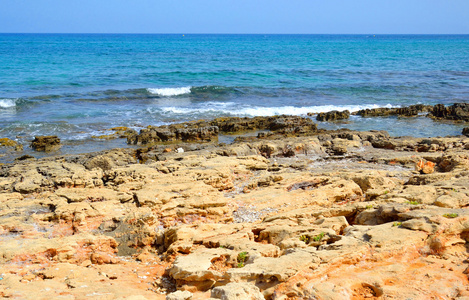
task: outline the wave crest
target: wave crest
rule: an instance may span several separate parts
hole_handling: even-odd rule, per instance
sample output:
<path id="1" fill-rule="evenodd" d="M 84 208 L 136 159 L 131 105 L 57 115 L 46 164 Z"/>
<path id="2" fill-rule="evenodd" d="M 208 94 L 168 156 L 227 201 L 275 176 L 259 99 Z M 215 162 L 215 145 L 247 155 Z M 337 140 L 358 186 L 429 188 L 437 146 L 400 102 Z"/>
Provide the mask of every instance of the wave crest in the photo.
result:
<path id="1" fill-rule="evenodd" d="M 16 99 L 0 99 L 0 108 L 8 108 L 15 107 L 16 105 Z"/>
<path id="2" fill-rule="evenodd" d="M 329 105 L 315 106 L 297 107 L 291 106 L 269 107 L 252 106 L 250 107 L 239 107 L 232 103 L 228 103 L 218 104 L 213 103 L 204 107 L 193 108 L 183 107 L 165 107 L 160 109 L 165 113 L 183 114 L 195 114 L 199 113 L 201 114 L 208 113 L 223 114 L 239 116 L 270 116 L 286 114 L 287 115 L 305 115 L 308 113 L 314 113 L 327 112 L 335 110 L 348 110 L 351 112 L 355 112 L 362 109 L 369 109 L 383 107 L 396 107 L 389 104 L 381 106 L 375 104 L 365 105 L 347 105 L 341 106 Z"/>
<path id="3" fill-rule="evenodd" d="M 190 86 L 188 87 L 168 88 L 148 88 L 147 90 L 149 93 L 161 96 L 167 96 L 165 97 L 171 96 L 175 96 L 180 95 L 187 94 L 191 93 L 191 88 Z"/>

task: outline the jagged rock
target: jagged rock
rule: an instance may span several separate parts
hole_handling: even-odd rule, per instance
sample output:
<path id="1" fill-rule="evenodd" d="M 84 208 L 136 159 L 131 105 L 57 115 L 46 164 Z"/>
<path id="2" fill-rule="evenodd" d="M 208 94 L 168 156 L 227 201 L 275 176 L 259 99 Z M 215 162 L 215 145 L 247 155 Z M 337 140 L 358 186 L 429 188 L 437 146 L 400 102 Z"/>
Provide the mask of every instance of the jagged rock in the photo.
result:
<path id="1" fill-rule="evenodd" d="M 143 145 L 161 142 L 169 142 L 182 141 L 186 142 L 205 141 L 203 142 L 212 141 L 216 141 L 218 138 L 218 132 L 219 130 L 217 126 L 209 126 L 204 123 L 197 123 L 193 124 L 189 123 L 186 128 L 182 127 L 181 124 L 175 125 L 166 125 L 158 127 L 151 127 L 141 130 L 139 134 L 132 134 L 127 137 L 127 143 L 130 144 Z"/>
<path id="2" fill-rule="evenodd" d="M 405 116 L 409 117 L 412 116 L 416 116 L 420 113 L 424 112 L 428 112 L 432 110 L 433 106 L 429 105 L 418 104 L 416 105 L 412 105 L 407 107 L 397 108 L 382 108 L 368 109 L 360 110 L 354 114 L 356 114 L 365 117 L 387 116 L 394 115 Z"/>
<path id="3" fill-rule="evenodd" d="M 469 103 L 454 103 L 453 105 L 446 107 L 442 104 L 438 104 L 434 106 L 432 111 L 431 113 L 433 117 L 438 118 L 453 120 L 458 120 L 469 121 Z"/>
<path id="4" fill-rule="evenodd" d="M 311 135 L 317 131 L 317 126 L 311 119 L 295 116 L 290 116 L 281 115 L 281 116 L 245 118 L 234 117 L 230 118 L 219 118 L 209 122 L 204 121 L 184 123 L 172 125 L 166 125 L 158 127 L 149 127 L 141 130 L 139 134 L 131 135 L 127 137 L 127 143 L 130 144 L 142 145 L 163 142 L 174 142 L 178 141 L 193 142 L 204 142 L 217 141 L 219 132 L 226 133 L 234 133 L 257 130 L 269 130 L 280 134 L 289 135 Z"/>
<path id="5" fill-rule="evenodd" d="M 36 136 L 34 140 L 32 141 L 31 146 L 35 151 L 39 151 L 46 152 L 54 151 L 60 148 L 61 147 L 61 143 L 60 139 L 56 136 Z"/>
<path id="6" fill-rule="evenodd" d="M 347 110 L 343 111 L 332 111 L 323 113 L 319 113 L 316 117 L 316 120 L 321 121 L 334 121 L 339 120 L 348 119 L 350 115 L 350 112 Z"/>

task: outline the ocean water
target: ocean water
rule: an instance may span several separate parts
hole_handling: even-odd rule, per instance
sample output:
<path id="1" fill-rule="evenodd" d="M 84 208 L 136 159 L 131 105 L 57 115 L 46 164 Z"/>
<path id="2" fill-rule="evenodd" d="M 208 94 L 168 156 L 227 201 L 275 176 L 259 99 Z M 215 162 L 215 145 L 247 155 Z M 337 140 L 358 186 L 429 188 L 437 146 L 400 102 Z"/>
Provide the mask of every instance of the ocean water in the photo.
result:
<path id="1" fill-rule="evenodd" d="M 0 34 L 0 137 L 9 137 L 27 146 L 35 135 L 58 135 L 68 146 L 61 151 L 69 152 L 97 150 L 117 146 L 125 146 L 125 141 L 99 142 L 90 137 L 106 133 L 106 129 L 117 126 L 127 126 L 138 130 L 146 126 L 201 119 L 209 119 L 220 116 L 267 116 L 281 114 L 305 115 L 309 112 L 321 112 L 346 109 L 353 111 L 365 108 L 403 106 L 420 103 L 427 104 L 469 102 L 469 35 L 187 35 L 11 34 Z M 463 124 L 450 122 L 435 122 L 423 116 L 416 118 L 364 118 L 353 116 L 349 121 L 338 123 L 320 123 L 318 127 L 327 128 L 373 129 L 388 130 L 393 136 L 440 136 L 460 134 Z"/>

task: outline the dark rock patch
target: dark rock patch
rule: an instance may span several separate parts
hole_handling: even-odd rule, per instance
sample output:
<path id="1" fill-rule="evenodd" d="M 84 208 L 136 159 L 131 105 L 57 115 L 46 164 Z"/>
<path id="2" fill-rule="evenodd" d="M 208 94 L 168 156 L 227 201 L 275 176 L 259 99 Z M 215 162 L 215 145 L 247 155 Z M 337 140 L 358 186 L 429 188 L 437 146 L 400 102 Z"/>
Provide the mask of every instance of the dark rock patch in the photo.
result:
<path id="1" fill-rule="evenodd" d="M 347 110 L 343 111 L 333 111 L 322 113 L 320 113 L 316 116 L 316 120 L 321 121 L 334 121 L 339 120 L 348 119 L 350 115 L 350 112 Z"/>
<path id="2" fill-rule="evenodd" d="M 433 106 L 429 105 L 418 104 L 416 105 L 412 105 L 407 107 L 395 108 L 384 108 L 368 109 L 360 110 L 354 114 L 364 117 L 391 116 L 392 115 L 403 116 L 408 117 L 417 116 L 419 113 L 432 111 Z"/>
<path id="3" fill-rule="evenodd" d="M 469 103 L 456 103 L 452 105 L 447 107 L 446 107 L 442 104 L 438 104 L 434 106 L 432 111 L 431 114 L 432 117 L 439 119 L 458 120 L 469 121 Z"/>
<path id="4" fill-rule="evenodd" d="M 34 140 L 32 141 L 31 146 L 35 151 L 47 152 L 54 151 L 60 148 L 61 147 L 61 143 L 60 139 L 56 136 L 36 136 Z"/>

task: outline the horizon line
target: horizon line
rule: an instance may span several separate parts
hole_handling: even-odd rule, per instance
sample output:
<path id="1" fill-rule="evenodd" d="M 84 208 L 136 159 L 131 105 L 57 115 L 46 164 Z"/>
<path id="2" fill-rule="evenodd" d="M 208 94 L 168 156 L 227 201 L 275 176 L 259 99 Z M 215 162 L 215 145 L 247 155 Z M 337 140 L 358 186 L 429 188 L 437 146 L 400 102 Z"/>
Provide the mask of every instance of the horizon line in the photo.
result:
<path id="1" fill-rule="evenodd" d="M 124 33 L 114 32 L 110 33 L 86 32 L 0 32 L 0 34 L 78 34 L 86 34 L 93 35 L 91 34 L 102 35 L 106 34 L 113 35 L 122 35 L 126 34 L 145 35 L 145 34 L 150 35 L 469 35 L 469 33 L 183 33 L 185 32 L 177 33 Z"/>

